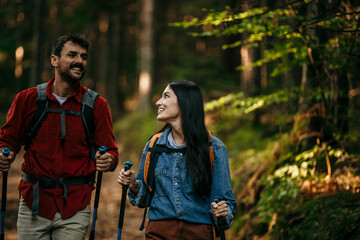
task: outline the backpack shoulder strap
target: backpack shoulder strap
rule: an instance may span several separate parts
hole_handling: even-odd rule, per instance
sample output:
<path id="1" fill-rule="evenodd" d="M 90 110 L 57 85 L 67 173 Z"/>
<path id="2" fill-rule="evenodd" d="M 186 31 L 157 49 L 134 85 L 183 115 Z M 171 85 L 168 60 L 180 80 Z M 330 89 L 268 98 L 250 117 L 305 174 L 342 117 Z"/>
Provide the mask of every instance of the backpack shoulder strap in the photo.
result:
<path id="1" fill-rule="evenodd" d="M 152 158 L 153 160 L 155 156 L 156 144 L 156 143 L 158 139 L 162 134 L 164 132 L 160 132 L 152 136 L 147 153 L 144 166 L 144 178 L 145 184 L 149 184 L 148 177 L 150 175 L 151 175 L 152 169 L 155 169 L 156 161 L 151 161 Z M 150 187 L 150 191 L 152 191 L 151 186 Z M 149 173 L 149 168 L 150 170 L 150 174 L 147 173 Z"/>
<path id="2" fill-rule="evenodd" d="M 41 100 L 46 100 L 46 94 L 47 84 L 49 83 L 45 82 L 47 83 L 44 83 L 37 85 L 38 101 Z"/>
<path id="3" fill-rule="evenodd" d="M 94 132 L 95 128 L 93 119 L 94 117 L 93 110 L 96 99 L 99 95 L 98 93 L 90 89 L 87 89 L 82 99 L 81 114 L 82 121 L 84 129 L 86 136 L 86 140 L 89 146 L 89 150 L 91 158 L 95 161 L 95 153 L 94 136 Z"/>
<path id="4" fill-rule="evenodd" d="M 25 143 L 25 149 L 27 149 L 30 144 L 31 140 L 35 137 L 38 131 L 46 117 L 48 112 L 47 111 L 49 103 L 48 102 L 46 95 L 47 83 L 43 83 L 38 85 L 37 86 L 37 92 L 38 96 L 37 101 L 37 106 L 33 117 L 31 121 L 30 128 L 28 134 L 28 138 Z"/>
<path id="5" fill-rule="evenodd" d="M 153 194 L 154 184 L 154 173 L 158 158 L 159 154 L 156 151 L 157 144 L 156 143 L 158 139 L 162 134 L 164 132 L 160 132 L 152 136 L 148 149 L 144 165 L 144 181 L 146 185 L 146 190 L 144 210 L 143 220 L 140 227 L 140 231 L 144 229 L 147 212 L 147 208 L 149 207 Z"/>
<path id="6" fill-rule="evenodd" d="M 210 160 L 211 166 L 211 177 L 213 173 L 214 161 L 214 154 L 211 138 L 211 133 L 212 132 L 208 131 L 208 135 L 209 149 Z"/>

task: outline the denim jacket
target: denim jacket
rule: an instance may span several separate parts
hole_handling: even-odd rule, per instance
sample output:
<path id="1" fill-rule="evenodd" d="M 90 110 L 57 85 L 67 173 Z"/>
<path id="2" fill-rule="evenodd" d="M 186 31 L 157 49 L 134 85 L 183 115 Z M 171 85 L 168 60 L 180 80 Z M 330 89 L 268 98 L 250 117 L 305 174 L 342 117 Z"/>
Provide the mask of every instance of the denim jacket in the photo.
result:
<path id="1" fill-rule="evenodd" d="M 194 196 L 191 177 L 186 174 L 185 161 L 184 155 L 180 153 L 161 153 L 158 159 L 155 171 L 155 191 L 149 209 L 148 216 L 149 220 L 162 220 L 177 219 L 186 221 L 191 223 L 212 224 L 214 218 L 211 209 L 211 203 L 215 196 L 220 196 L 228 204 L 228 214 L 225 220 L 226 229 L 231 226 L 237 206 L 236 201 L 232 192 L 227 150 L 224 144 L 217 138 L 212 135 L 212 143 L 214 151 L 215 162 L 214 163 L 210 198 Z M 131 204 L 135 206 L 143 207 L 145 198 L 146 189 L 144 181 L 144 164 L 150 141 L 149 140 L 144 149 L 140 165 L 136 179 L 139 185 L 139 192 L 136 194 L 130 190 L 128 193 Z M 158 139 L 157 144 L 162 144 L 171 147 L 168 141 L 168 135 L 172 132 L 170 127 Z"/>

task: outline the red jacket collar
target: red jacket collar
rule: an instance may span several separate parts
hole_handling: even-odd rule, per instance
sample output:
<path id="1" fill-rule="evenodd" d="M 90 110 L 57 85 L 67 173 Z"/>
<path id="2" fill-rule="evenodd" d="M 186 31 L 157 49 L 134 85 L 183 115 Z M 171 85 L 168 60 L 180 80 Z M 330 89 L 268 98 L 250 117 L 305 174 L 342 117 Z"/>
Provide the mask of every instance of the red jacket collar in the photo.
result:
<path id="1" fill-rule="evenodd" d="M 74 91 L 68 98 L 73 98 L 80 103 L 81 103 L 83 97 L 87 89 L 85 88 L 87 87 L 82 86 L 81 83 L 79 85 Z M 57 101 L 52 93 L 52 91 L 51 87 L 55 79 L 54 76 L 53 78 L 49 80 L 47 87 L 46 92 L 47 97 L 52 100 Z"/>

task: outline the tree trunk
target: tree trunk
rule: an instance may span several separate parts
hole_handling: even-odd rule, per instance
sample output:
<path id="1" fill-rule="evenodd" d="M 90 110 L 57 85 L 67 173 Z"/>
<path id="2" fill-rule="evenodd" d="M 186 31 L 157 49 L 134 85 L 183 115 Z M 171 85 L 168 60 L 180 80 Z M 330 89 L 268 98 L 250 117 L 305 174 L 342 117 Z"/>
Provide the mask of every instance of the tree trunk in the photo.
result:
<path id="1" fill-rule="evenodd" d="M 260 81 L 261 89 L 266 89 L 268 84 L 267 79 L 267 63 L 264 63 L 260 68 Z M 262 60 L 265 56 L 264 52 L 265 53 L 267 41 L 267 40 L 265 35 L 260 43 L 260 57 Z M 260 0 L 260 7 L 266 7 L 266 0 Z"/>
<path id="2" fill-rule="evenodd" d="M 240 74 L 241 74 L 241 88 L 245 95 L 246 96 L 251 96 L 255 90 L 254 83 L 253 85 L 255 75 L 254 70 L 251 64 L 254 60 L 254 49 L 252 48 L 247 47 L 246 45 L 242 45 L 241 48 L 240 52 L 241 56 L 241 63 L 244 67 Z M 242 37 L 243 41 L 248 39 L 248 34 L 244 33 Z"/>
<path id="3" fill-rule="evenodd" d="M 312 51 L 311 44 L 310 42 L 308 48 L 308 53 L 310 61 L 310 65 L 303 65 L 302 70 L 301 83 L 302 95 L 299 100 L 299 108 L 298 112 L 300 116 L 300 120 L 305 118 L 307 123 L 306 128 L 301 130 L 301 134 L 299 134 L 299 150 L 302 151 L 308 150 L 318 143 L 317 140 L 322 138 L 322 130 L 321 123 L 324 110 L 322 103 L 311 98 L 312 91 L 319 87 L 323 77 L 319 73 L 319 66 L 315 63 L 320 59 L 318 53 Z M 317 10 L 314 5 L 312 8 L 307 7 L 307 18 L 312 18 Z M 312 30 L 307 30 L 306 35 L 317 35 L 316 31 Z M 294 123 L 299 125 L 299 122 Z"/>
<path id="4" fill-rule="evenodd" d="M 139 47 L 140 51 L 139 58 L 139 106 L 139 110 L 144 111 L 149 111 L 151 102 L 150 96 L 150 92 L 152 87 L 153 67 L 153 31 L 154 33 L 153 24 L 154 0 L 141 0 L 141 7 L 142 7 L 140 19 L 142 29 L 141 30 L 139 38 Z"/>
<path id="5" fill-rule="evenodd" d="M 39 79 L 40 65 L 40 48 L 41 34 L 41 30 L 42 10 L 41 12 L 42 4 L 42 0 L 34 0 L 34 13 L 33 38 L 32 43 L 33 41 L 33 47 L 31 63 L 30 76 L 29 87 L 37 86 L 36 85 Z"/>
<path id="6" fill-rule="evenodd" d="M 112 59 L 108 65 L 109 78 L 108 79 L 106 91 L 109 99 L 109 102 L 112 112 L 114 118 L 118 115 L 119 111 L 118 84 L 119 75 L 120 71 L 120 64 L 119 66 L 120 58 L 120 53 L 121 39 L 120 41 L 121 31 L 120 20 L 121 14 L 121 7 L 120 9 L 121 3 L 119 2 L 115 2 L 115 9 L 116 9 L 110 19 L 111 26 L 110 33 L 111 31 L 110 40 L 110 45 L 112 50 L 109 53 L 109 59 Z"/>

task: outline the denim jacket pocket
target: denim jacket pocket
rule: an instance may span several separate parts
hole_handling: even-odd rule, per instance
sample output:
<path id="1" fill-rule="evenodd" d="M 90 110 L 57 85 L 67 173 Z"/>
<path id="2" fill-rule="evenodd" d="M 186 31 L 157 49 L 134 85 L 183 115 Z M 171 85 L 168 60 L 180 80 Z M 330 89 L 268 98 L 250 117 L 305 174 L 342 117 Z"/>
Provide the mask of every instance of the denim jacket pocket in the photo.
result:
<path id="1" fill-rule="evenodd" d="M 168 178 L 167 169 L 166 167 L 162 167 L 158 168 L 155 168 L 155 191 L 154 198 L 158 197 L 162 197 L 167 195 L 167 188 L 169 187 L 168 184 L 171 184 Z"/>

